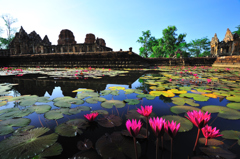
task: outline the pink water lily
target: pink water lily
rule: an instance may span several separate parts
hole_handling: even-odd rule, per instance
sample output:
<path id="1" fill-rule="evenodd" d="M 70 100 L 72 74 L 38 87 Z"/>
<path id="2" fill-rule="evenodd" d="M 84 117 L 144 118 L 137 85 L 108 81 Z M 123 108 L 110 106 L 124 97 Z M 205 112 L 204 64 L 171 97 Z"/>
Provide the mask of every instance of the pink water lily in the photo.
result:
<path id="1" fill-rule="evenodd" d="M 149 123 L 156 137 L 163 136 L 164 132 L 167 130 L 165 130 L 167 127 L 167 123 L 166 125 L 165 119 L 157 117 L 157 118 L 154 117 L 149 119 Z"/>
<path id="2" fill-rule="evenodd" d="M 140 120 L 139 119 L 138 123 L 136 119 L 132 119 L 132 122 L 129 118 L 126 123 L 126 127 L 129 132 L 131 135 L 131 136 L 136 137 L 139 133 L 140 130 L 142 126 L 142 124 Z"/>
<path id="3" fill-rule="evenodd" d="M 199 110 L 200 111 L 193 110 L 192 112 L 188 111 L 187 114 L 189 116 L 184 116 L 189 120 L 197 127 L 198 127 L 198 131 L 195 143 L 193 150 L 194 152 L 195 150 L 199 139 L 200 131 L 209 121 L 211 118 L 211 113 L 208 114 L 208 110 L 205 114 Z"/>
<path id="4" fill-rule="evenodd" d="M 97 112 L 93 113 L 84 115 L 85 118 L 90 121 L 92 121 L 100 114 Z"/>
<path id="5" fill-rule="evenodd" d="M 211 113 L 208 114 L 208 110 L 206 113 L 203 113 L 200 109 L 199 111 L 193 110 L 192 112 L 188 111 L 187 114 L 189 116 L 184 116 L 189 120 L 196 126 L 201 129 L 202 128 L 206 125 L 211 118 Z"/>
<path id="6" fill-rule="evenodd" d="M 171 138 L 175 137 L 177 133 L 180 128 L 180 122 L 179 124 L 175 124 L 177 123 L 172 120 L 171 124 L 169 121 L 168 121 L 166 129 L 165 129 L 168 134 Z"/>
<path id="7" fill-rule="evenodd" d="M 138 107 L 137 111 L 138 113 L 146 117 L 148 117 L 152 112 L 152 105 L 150 106 L 145 106 L 145 109 L 142 105 L 140 110 Z"/>
<path id="8" fill-rule="evenodd" d="M 207 79 L 207 83 L 211 82 L 211 79 Z"/>
<path id="9" fill-rule="evenodd" d="M 172 82 L 172 79 L 169 79 L 170 82 Z"/>
<path id="10" fill-rule="evenodd" d="M 204 136 L 206 139 L 205 145 L 207 145 L 208 138 L 209 139 L 219 137 L 224 135 L 220 134 L 219 129 L 217 131 L 215 126 L 212 130 L 212 126 L 210 126 L 206 125 L 206 126 L 202 128 L 202 132 Z"/>

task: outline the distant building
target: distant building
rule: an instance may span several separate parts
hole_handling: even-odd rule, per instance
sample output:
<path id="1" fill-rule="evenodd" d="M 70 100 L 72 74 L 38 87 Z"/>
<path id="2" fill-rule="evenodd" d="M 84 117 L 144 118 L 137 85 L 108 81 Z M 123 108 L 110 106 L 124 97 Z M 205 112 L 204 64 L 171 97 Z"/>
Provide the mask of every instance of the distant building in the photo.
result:
<path id="1" fill-rule="evenodd" d="M 223 40 L 224 41 L 219 42 L 219 40 L 216 33 L 215 34 L 211 41 L 210 46 L 211 44 L 211 56 L 214 57 L 223 56 L 240 55 L 240 38 L 237 33 L 234 34 L 234 36 L 228 28 L 227 31 Z"/>
<path id="2" fill-rule="evenodd" d="M 58 45 L 52 45 L 48 38 L 47 34 L 43 39 L 34 31 L 29 34 L 27 34 L 23 28 L 22 26 L 19 31 L 19 32 L 16 33 L 14 38 L 10 44 L 8 49 L 1 49 L 0 51 L 0 55 L 13 55 L 28 54 L 49 53 L 58 53 L 79 52 L 87 52 L 112 51 L 112 48 L 106 47 L 106 44 L 104 39 L 99 38 L 95 39 L 95 35 L 93 34 L 87 34 L 84 43 L 77 43 L 73 34 L 72 31 L 65 29 L 61 31 L 59 37 L 58 41 Z"/>

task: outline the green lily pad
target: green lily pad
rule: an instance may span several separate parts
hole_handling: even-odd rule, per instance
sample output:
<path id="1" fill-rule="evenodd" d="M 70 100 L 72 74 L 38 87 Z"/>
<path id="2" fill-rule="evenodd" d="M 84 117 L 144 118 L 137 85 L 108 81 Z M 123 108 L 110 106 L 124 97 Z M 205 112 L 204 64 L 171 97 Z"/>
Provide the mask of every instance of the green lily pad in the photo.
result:
<path id="1" fill-rule="evenodd" d="M 236 157 L 236 155 L 229 151 L 225 149 L 223 149 L 219 147 L 214 146 L 210 146 L 208 147 L 200 147 L 200 149 L 201 151 L 209 156 L 218 156 L 228 159 L 235 159 Z"/>
<path id="2" fill-rule="evenodd" d="M 192 88 L 190 87 L 179 87 L 179 90 L 182 90 L 191 91 Z"/>
<path id="3" fill-rule="evenodd" d="M 7 104 L 7 101 L 0 101 L 0 106 L 3 106 Z"/>
<path id="4" fill-rule="evenodd" d="M 102 118 L 98 118 L 98 124 L 104 127 L 110 128 L 111 127 L 120 126 L 122 124 L 122 120 L 121 117 L 111 114 L 112 115 L 105 116 Z"/>
<path id="5" fill-rule="evenodd" d="M 37 101 L 37 98 L 29 98 L 25 99 L 21 100 L 21 101 L 19 105 L 22 106 L 30 106 L 34 105 Z"/>
<path id="6" fill-rule="evenodd" d="M 172 99 L 172 103 L 176 104 L 177 105 L 184 105 L 185 103 L 190 105 L 193 106 L 199 106 L 199 104 L 194 102 L 194 100 L 186 98 L 178 97 L 172 97 L 174 98 L 170 98 Z"/>
<path id="7" fill-rule="evenodd" d="M 82 99 L 86 98 L 87 97 L 99 97 L 99 94 L 95 92 L 88 92 L 84 93 L 81 93 L 77 94 L 77 98 Z"/>
<path id="8" fill-rule="evenodd" d="M 14 97 L 12 96 L 2 96 L 1 98 L 0 96 L 0 100 L 8 100 Z"/>
<path id="9" fill-rule="evenodd" d="M 18 129 L 14 131 L 12 135 L 20 135 L 20 136 L 28 134 L 30 129 L 32 129 L 36 126 L 29 125 L 27 126 L 26 126 L 19 128 Z"/>
<path id="10" fill-rule="evenodd" d="M 138 94 L 143 94 L 142 91 L 143 90 L 137 89 L 126 89 L 124 90 L 125 94 L 137 93 Z"/>
<path id="11" fill-rule="evenodd" d="M 233 109 L 240 110 L 240 103 L 228 103 L 226 106 Z"/>
<path id="12" fill-rule="evenodd" d="M 195 89 L 199 92 L 206 93 L 211 93 L 213 91 L 201 89 Z"/>
<path id="13" fill-rule="evenodd" d="M 202 110 L 207 111 L 210 113 L 218 113 L 218 117 L 220 117 L 226 119 L 232 120 L 236 120 L 240 119 L 240 112 L 234 109 L 228 108 L 229 107 L 217 106 L 213 105 L 210 105 L 202 107 Z"/>
<path id="14" fill-rule="evenodd" d="M 0 157 L 1 159 L 20 158 L 30 158 L 42 152 L 48 147 L 52 145 L 57 141 L 58 135 L 54 133 L 48 135 L 40 136 L 42 135 L 50 130 L 51 129 L 45 128 L 36 128 L 34 129 L 29 130 L 28 135 L 18 136 L 12 136 L 0 142 Z"/>
<path id="15" fill-rule="evenodd" d="M 101 94 L 101 96 L 109 95 L 111 92 L 111 90 L 104 90 L 100 92 Z"/>
<path id="16" fill-rule="evenodd" d="M 204 96 L 199 94 L 187 93 L 183 94 L 180 94 L 179 97 L 183 97 L 192 98 L 197 101 L 208 101 L 209 97 Z"/>
<path id="17" fill-rule="evenodd" d="M 43 103 L 47 103 L 53 101 L 48 99 L 51 97 L 38 97 L 37 100 L 37 102 Z"/>
<path id="18" fill-rule="evenodd" d="M 73 92 L 94 92 L 94 90 L 90 89 L 79 89 L 72 91 Z"/>
<path id="19" fill-rule="evenodd" d="M 4 120 L 9 119 L 16 117 L 23 117 L 28 115 L 34 112 L 35 111 L 28 110 L 30 109 L 25 109 L 19 110 L 19 108 L 16 109 L 10 108 L 9 111 L 6 112 L 0 115 L 0 120 Z"/>
<path id="20" fill-rule="evenodd" d="M 124 101 L 126 102 L 130 105 L 136 105 L 140 103 L 140 101 L 136 99 L 125 99 Z"/>
<path id="21" fill-rule="evenodd" d="M 0 135 L 5 135 L 13 132 L 15 130 L 11 127 L 19 127 L 28 125 L 31 121 L 30 119 L 24 118 L 21 118 L 17 119 L 11 119 L 5 120 L 0 122 Z"/>
<path id="22" fill-rule="evenodd" d="M 92 113 L 98 112 L 100 114 L 104 115 L 108 115 L 110 113 L 108 111 L 104 110 L 96 110 L 91 112 L 94 112 Z"/>
<path id="23" fill-rule="evenodd" d="M 55 109 L 51 110 L 46 113 L 44 114 L 46 115 L 44 115 L 46 119 L 53 120 L 54 120 L 58 119 L 63 118 L 63 114 L 70 115 L 72 114 L 70 113 L 69 112 L 69 108 L 63 108 L 59 109 Z"/>
<path id="24" fill-rule="evenodd" d="M 101 103 L 101 105 L 103 108 L 107 108 L 110 109 L 114 106 L 117 108 L 122 108 L 126 105 L 125 104 L 123 101 L 117 100 L 106 100 L 105 102 Z"/>
<path id="25" fill-rule="evenodd" d="M 222 131 L 221 132 L 222 136 L 223 134 L 222 138 L 236 140 L 238 140 L 238 144 L 240 145 L 240 131 L 230 130 L 224 130 Z"/>
<path id="26" fill-rule="evenodd" d="M 80 99 L 74 98 L 64 98 L 60 99 L 54 102 L 54 105 L 59 107 L 66 108 L 71 107 L 72 103 L 73 104 L 79 105 L 84 103 L 84 101 Z"/>
<path id="27" fill-rule="evenodd" d="M 100 102 L 102 102 L 106 101 L 106 99 L 101 97 L 94 97 L 86 99 L 86 102 L 93 104 Z"/>
<path id="28" fill-rule="evenodd" d="M 71 120 L 70 120 L 65 123 L 63 123 L 59 125 L 55 128 L 55 132 L 60 135 L 63 136 L 69 137 L 73 137 L 77 135 L 77 134 L 81 135 L 83 133 L 81 129 L 85 129 L 86 120 L 82 119 L 73 119 Z"/>
<path id="29" fill-rule="evenodd" d="M 72 114 L 77 114 L 83 111 L 89 111 L 92 109 L 90 107 L 86 106 L 80 106 L 73 108 L 69 109 L 69 113 Z"/>
<path id="30" fill-rule="evenodd" d="M 191 122 L 187 119 L 180 116 L 172 115 L 166 115 L 161 117 L 167 121 L 171 122 L 172 120 L 176 121 L 177 124 L 180 123 L 180 127 L 179 132 L 185 132 L 190 130 L 194 127 L 193 126 L 192 122 Z"/>
<path id="31" fill-rule="evenodd" d="M 210 146 L 217 146 L 222 145 L 225 143 L 221 141 L 216 139 L 208 139 L 207 145 Z M 199 143 L 204 144 L 205 144 L 206 140 L 206 138 L 199 138 Z"/>
<path id="32" fill-rule="evenodd" d="M 239 102 L 240 102 L 240 96 L 227 96 L 226 99 L 230 101 Z"/>
<path id="33" fill-rule="evenodd" d="M 36 159 L 34 158 L 39 159 L 37 158 L 41 159 L 44 159 L 44 157 L 48 157 L 60 155 L 62 153 L 63 149 L 61 145 L 62 144 L 60 144 L 56 142 L 56 143 L 51 146 L 47 148 L 41 153 L 38 155 L 33 157 L 33 159 Z"/>
<path id="34" fill-rule="evenodd" d="M 170 108 L 170 111 L 176 114 L 187 113 L 185 112 L 196 110 L 198 111 L 202 109 L 200 109 L 195 107 L 189 106 L 174 106 Z"/>
<path id="35" fill-rule="evenodd" d="M 48 112 L 50 109 L 51 111 L 51 106 L 49 105 L 36 105 L 29 107 L 28 110 L 33 111 L 34 111 L 39 114 L 42 114 Z"/>
<path id="36" fill-rule="evenodd" d="M 136 96 L 139 98 L 144 98 L 144 97 L 149 100 L 151 100 L 155 99 L 156 96 L 153 96 L 149 94 L 140 94 Z"/>
<path id="37" fill-rule="evenodd" d="M 1 114 L 10 112 L 19 110 L 19 108 L 15 107 L 13 108 L 9 108 L 0 110 L 0 117 L 1 115 Z"/>
<path id="38" fill-rule="evenodd" d="M 126 159 L 126 157 L 131 158 L 136 158 L 133 144 L 133 140 L 131 138 L 127 138 L 121 135 L 121 132 L 115 132 L 110 135 L 104 135 L 96 141 L 96 149 L 101 156 L 106 159 L 110 158 L 119 159 Z M 136 143 L 138 156 L 140 156 L 141 152 L 141 146 L 138 142 Z"/>

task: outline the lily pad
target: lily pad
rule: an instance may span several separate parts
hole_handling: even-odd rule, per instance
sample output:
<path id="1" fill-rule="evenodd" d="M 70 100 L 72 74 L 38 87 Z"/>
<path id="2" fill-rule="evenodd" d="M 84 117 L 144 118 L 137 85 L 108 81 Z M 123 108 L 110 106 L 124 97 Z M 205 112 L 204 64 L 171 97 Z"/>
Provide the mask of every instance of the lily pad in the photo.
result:
<path id="1" fill-rule="evenodd" d="M 240 96 L 227 96 L 226 99 L 230 101 L 239 102 L 240 102 Z"/>
<path id="2" fill-rule="evenodd" d="M 7 104 L 7 101 L 0 101 L 0 106 L 3 106 Z"/>
<path id="3" fill-rule="evenodd" d="M 114 90 L 124 90 L 125 88 L 126 87 L 118 86 L 112 86 L 114 87 L 110 87 L 107 89 Z"/>
<path id="4" fill-rule="evenodd" d="M 228 103 L 226 106 L 233 109 L 240 110 L 240 103 Z"/>
<path id="5" fill-rule="evenodd" d="M 193 126 L 192 122 L 191 122 L 187 119 L 180 116 L 172 115 L 166 115 L 161 117 L 167 121 L 171 122 L 172 120 L 176 121 L 177 124 L 180 123 L 180 127 L 179 132 L 185 132 L 190 130 L 194 127 Z"/>
<path id="6" fill-rule="evenodd" d="M 222 131 L 221 132 L 222 136 L 223 134 L 222 138 L 236 140 L 238 140 L 238 144 L 240 145 L 240 131 L 230 130 L 224 130 Z"/>
<path id="7" fill-rule="evenodd" d="M 129 94 L 133 93 L 142 94 L 142 90 L 138 89 L 125 89 L 124 92 L 125 90 L 125 94 Z"/>
<path id="8" fill-rule="evenodd" d="M 107 158 L 122 159 L 126 159 L 126 157 L 131 158 L 136 158 L 133 144 L 133 140 L 130 138 L 123 137 L 120 132 L 115 132 L 110 135 L 105 135 L 98 139 L 96 143 L 96 147 L 98 154 L 99 154 L 104 158 L 109 159 Z M 141 147 L 139 143 L 136 143 L 138 156 L 140 156 L 141 152 Z"/>
<path id="9" fill-rule="evenodd" d="M 60 107 L 64 108 L 71 107 L 72 103 L 73 104 L 79 105 L 84 103 L 84 101 L 80 99 L 74 98 L 64 98 L 60 99 L 54 102 L 54 105 Z"/>
<path id="10" fill-rule="evenodd" d="M 122 124 L 122 119 L 118 116 L 111 114 L 112 115 L 105 116 L 102 118 L 98 118 L 98 124 L 104 127 L 108 127 L 108 128 L 112 127 L 119 126 Z"/>
<path id="11" fill-rule="evenodd" d="M 92 109 L 90 107 L 86 106 L 80 106 L 73 108 L 69 109 L 69 113 L 72 114 L 77 114 L 83 111 L 89 111 Z M 67 113 L 66 115 L 68 115 Z"/>
<path id="12" fill-rule="evenodd" d="M 77 134 L 81 135 L 83 133 L 81 129 L 85 129 L 86 120 L 82 119 L 73 119 L 71 120 L 70 120 L 65 123 L 63 123 L 59 125 L 55 128 L 55 132 L 60 135 L 63 136 L 69 137 L 73 137 L 77 135 Z"/>
<path id="13" fill-rule="evenodd" d="M 0 135 L 5 135 L 13 132 L 15 130 L 11 127 L 20 127 L 28 125 L 31 121 L 30 119 L 24 118 L 21 118 L 17 119 L 11 119 L 5 120 L 0 122 Z"/>
<path id="14" fill-rule="evenodd" d="M 58 135 L 54 133 L 48 135 L 40 136 L 42 135 L 50 130 L 51 129 L 45 128 L 34 128 L 36 129 L 31 129 L 27 135 L 19 136 L 12 136 L 0 142 L 0 157 L 1 159 L 20 158 L 27 158 L 35 156 L 43 151 L 48 147 L 52 145 L 57 141 Z"/>
<path id="15" fill-rule="evenodd" d="M 170 111 L 176 114 L 186 113 L 186 112 L 195 110 L 198 111 L 202 109 L 200 109 L 195 107 L 189 106 L 174 106 L 170 108 Z"/>
<path id="16" fill-rule="evenodd" d="M 117 100 L 106 100 L 105 102 L 101 103 L 101 105 L 103 108 L 107 108 L 110 109 L 114 106 L 117 108 L 122 108 L 126 105 L 125 104 L 123 101 Z"/>
<path id="17" fill-rule="evenodd" d="M 149 94 L 140 94 L 136 96 L 139 98 L 144 98 L 144 97 L 149 100 L 151 100 L 155 99 L 156 96 L 153 96 Z"/>
<path id="18" fill-rule="evenodd" d="M 192 98 L 197 101 L 208 101 L 209 97 L 204 96 L 199 94 L 187 93 L 183 94 L 180 94 L 179 97 L 185 97 Z"/>
<path id="19" fill-rule="evenodd" d="M 236 120 L 240 119 L 240 112 L 234 109 L 228 108 L 229 107 L 217 106 L 213 105 L 210 105 L 202 107 L 202 110 L 207 111 L 210 113 L 218 113 L 218 117 L 220 117 L 226 119 L 232 120 Z"/>
<path id="20" fill-rule="evenodd" d="M 201 151 L 209 156 L 218 156 L 228 159 L 235 159 L 236 157 L 236 155 L 229 151 L 221 148 L 219 147 L 214 146 L 211 146 L 207 147 L 201 147 L 199 148 Z"/>
<path id="21" fill-rule="evenodd" d="M 94 92 L 94 90 L 90 89 L 79 89 L 72 91 L 73 92 Z"/>
<path id="22" fill-rule="evenodd" d="M 194 100 L 186 98 L 180 97 L 173 97 L 175 98 L 170 98 L 172 99 L 172 103 L 176 104 L 177 105 L 184 105 L 185 103 L 190 105 L 193 106 L 199 106 L 199 104 L 194 102 Z"/>
<path id="23" fill-rule="evenodd" d="M 125 99 L 124 101 L 126 102 L 130 105 L 136 105 L 140 103 L 140 101 L 136 99 Z"/>
<path id="24" fill-rule="evenodd" d="M 30 129 L 32 129 L 36 126 L 31 125 L 27 125 L 29 126 L 26 126 L 19 128 L 13 132 L 13 135 L 20 135 L 20 136 L 28 134 Z"/>
<path id="25" fill-rule="evenodd" d="M 38 155 L 32 158 L 35 158 L 33 159 L 38 158 L 43 159 L 44 157 L 48 157 L 60 155 L 62 153 L 63 149 L 61 145 L 62 144 L 60 144 L 56 142 L 56 143 L 51 146 L 47 148 L 41 153 Z"/>
<path id="26" fill-rule="evenodd" d="M 93 104 L 100 102 L 102 102 L 106 101 L 106 99 L 101 97 L 94 97 L 86 99 L 86 102 Z"/>
<path id="27" fill-rule="evenodd" d="M 49 105 L 34 105 L 30 107 L 29 106 L 28 110 L 33 111 L 34 111 L 39 114 L 42 114 L 48 112 L 50 109 L 51 111 L 51 106 Z"/>
<path id="28" fill-rule="evenodd" d="M 217 146 L 222 145 L 225 143 L 221 141 L 216 139 L 208 139 L 207 145 L 210 146 Z M 205 144 L 206 140 L 206 138 L 199 138 L 199 143 L 204 144 Z"/>
<path id="29" fill-rule="evenodd" d="M 69 108 L 62 108 L 60 109 L 55 109 L 51 110 L 46 113 L 45 113 L 44 117 L 47 119 L 51 120 L 55 120 L 58 119 L 63 118 L 63 114 L 70 115 L 72 114 L 70 113 L 69 112 Z"/>
<path id="30" fill-rule="evenodd" d="M 108 111 L 104 110 L 94 110 L 96 111 L 92 111 L 94 112 L 92 113 L 97 112 L 100 114 L 104 115 L 108 115 L 110 113 Z"/>
<path id="31" fill-rule="evenodd" d="M 88 92 L 84 93 L 81 93 L 77 94 L 77 98 L 82 99 L 86 98 L 87 97 L 99 97 L 99 94 L 95 92 Z"/>

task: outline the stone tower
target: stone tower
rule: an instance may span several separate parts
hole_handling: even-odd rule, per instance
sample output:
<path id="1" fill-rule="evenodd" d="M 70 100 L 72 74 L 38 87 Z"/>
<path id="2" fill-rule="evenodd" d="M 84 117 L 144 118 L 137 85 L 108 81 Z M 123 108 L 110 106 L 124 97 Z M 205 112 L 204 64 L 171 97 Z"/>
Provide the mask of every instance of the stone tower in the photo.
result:
<path id="1" fill-rule="evenodd" d="M 61 30 L 58 41 L 58 45 L 67 45 L 76 44 L 75 38 L 72 32 L 73 31 L 71 31 L 67 29 L 63 29 L 65 30 Z"/>

